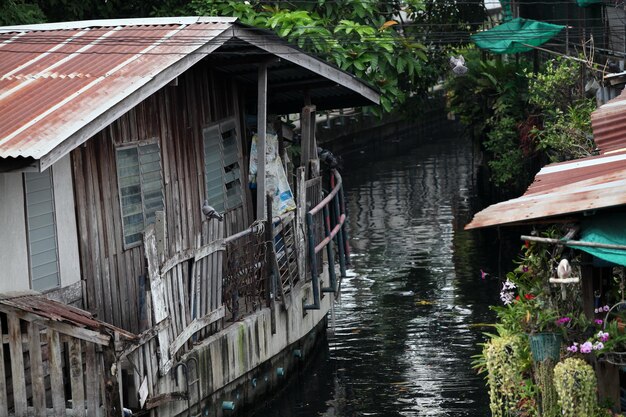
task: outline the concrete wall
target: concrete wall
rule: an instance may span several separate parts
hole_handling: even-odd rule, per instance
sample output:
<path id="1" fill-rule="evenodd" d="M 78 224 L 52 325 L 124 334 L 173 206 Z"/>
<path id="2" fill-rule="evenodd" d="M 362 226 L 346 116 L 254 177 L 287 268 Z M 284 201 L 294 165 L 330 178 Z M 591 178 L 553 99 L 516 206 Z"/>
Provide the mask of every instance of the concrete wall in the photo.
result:
<path id="1" fill-rule="evenodd" d="M 27 290 L 30 286 L 27 245 L 23 178 L 21 173 L 0 173 L 0 292 Z"/>
<path id="2" fill-rule="evenodd" d="M 25 210 L 23 173 L 0 173 L 0 292 L 21 291 L 30 289 L 30 280 Z M 69 154 L 53 165 L 54 192 L 59 258 L 59 264 L 62 288 L 80 281 L 80 269 L 74 199 L 70 159 Z"/>
<path id="3" fill-rule="evenodd" d="M 309 310 L 304 315 L 303 302 L 312 303 L 311 285 L 309 282 L 300 289 L 296 288 L 292 305 L 288 311 L 278 302 L 275 309 L 276 319 L 276 334 L 271 333 L 271 309 L 265 308 L 239 322 L 233 324 L 221 332 L 207 339 L 180 360 L 183 361 L 194 356 L 198 361 L 201 392 L 200 401 L 204 416 L 222 416 L 221 400 L 235 402 L 236 411 L 245 408 L 247 402 L 253 401 L 254 395 L 242 395 L 246 391 L 252 389 L 251 379 L 259 379 L 258 390 L 263 390 L 269 380 L 281 379 L 286 381 L 288 375 L 278 375 L 278 368 L 288 369 L 287 364 L 283 361 L 285 357 L 293 357 L 293 352 L 288 350 L 315 337 L 314 329 L 323 322 L 334 298 L 333 294 L 326 294 L 322 300 L 320 310 Z M 184 378 L 179 378 L 181 386 L 177 386 L 174 378 L 170 375 L 160 379 L 160 392 L 185 391 Z M 186 411 L 186 402 L 173 402 L 159 408 L 159 415 L 175 416 Z M 192 388 L 192 404 L 199 402 L 196 390 Z M 328 277 L 322 276 L 322 280 L 328 281 Z"/>

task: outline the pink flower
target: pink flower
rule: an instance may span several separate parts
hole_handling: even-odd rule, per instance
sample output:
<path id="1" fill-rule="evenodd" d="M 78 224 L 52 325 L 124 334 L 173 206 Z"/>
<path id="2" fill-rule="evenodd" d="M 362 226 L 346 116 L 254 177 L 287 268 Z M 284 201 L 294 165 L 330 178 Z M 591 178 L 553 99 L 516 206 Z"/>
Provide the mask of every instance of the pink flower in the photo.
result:
<path id="1" fill-rule="evenodd" d="M 569 352 L 575 353 L 579 350 L 578 349 L 577 343 L 574 343 L 573 345 L 567 348 L 568 353 Z"/>
<path id="2" fill-rule="evenodd" d="M 609 340 L 609 333 L 607 332 L 600 331 L 597 335 L 598 339 L 602 342 L 605 342 Z"/>
<path id="3" fill-rule="evenodd" d="M 608 312 L 610 309 L 611 308 L 607 305 L 606 304 L 603 308 L 603 309 L 604 312 Z"/>
<path id="4" fill-rule="evenodd" d="M 595 319 L 594 322 L 596 325 L 601 325 L 603 324 L 603 320 L 601 319 Z"/>
<path id="5" fill-rule="evenodd" d="M 555 321 L 557 325 L 563 325 L 568 323 L 572 320 L 568 317 L 564 317 L 560 318 Z"/>
<path id="6" fill-rule="evenodd" d="M 583 353 L 589 353 L 592 351 L 593 347 L 592 343 L 589 341 L 587 341 L 580 346 L 580 352 Z"/>
<path id="7" fill-rule="evenodd" d="M 600 350 L 604 348 L 604 344 L 601 342 L 595 342 L 597 343 L 593 344 L 593 350 Z"/>

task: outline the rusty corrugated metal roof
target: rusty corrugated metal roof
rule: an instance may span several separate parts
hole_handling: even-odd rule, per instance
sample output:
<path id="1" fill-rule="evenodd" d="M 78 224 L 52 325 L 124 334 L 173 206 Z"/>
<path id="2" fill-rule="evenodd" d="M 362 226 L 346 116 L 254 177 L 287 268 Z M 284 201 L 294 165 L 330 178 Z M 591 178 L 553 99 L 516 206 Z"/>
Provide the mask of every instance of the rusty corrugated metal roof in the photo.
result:
<path id="1" fill-rule="evenodd" d="M 337 103 L 357 105 L 379 103 L 379 92 L 355 77 L 287 43 L 274 34 L 236 24 L 234 18 L 206 17 L 183 17 L 69 22 L 28 26 L 0 27 L 0 158 L 25 158 L 39 161 L 39 168 L 43 170 L 206 56 L 234 38 L 224 53 L 240 54 L 237 48 L 253 46 L 263 53 L 280 57 L 283 62 L 313 77 L 333 81 L 341 87 L 342 99 Z M 290 105 L 283 105 L 279 110 L 293 109 L 291 105 L 302 100 L 286 100 Z M 277 103 L 287 98 L 276 96 Z"/>
<path id="2" fill-rule="evenodd" d="M 28 157 L 39 159 L 53 151 L 65 139 L 159 75 L 166 69 L 185 60 L 198 61 L 203 56 L 192 56 L 231 26 L 235 19 L 178 18 L 174 19 L 133 19 L 116 21 L 76 22 L 18 27 L 1 27 L 0 50 L 0 158 L 15 157 Z M 172 73 L 170 79 L 179 74 Z"/>
<path id="3" fill-rule="evenodd" d="M 594 111 L 591 116 L 594 138 L 594 140 L 601 154 L 611 153 L 622 150 L 626 150 L 626 117 L 623 116 L 626 109 L 626 89 L 619 96 L 611 100 Z"/>
<path id="4" fill-rule="evenodd" d="M 584 211 L 612 207 L 626 204 L 626 152 L 615 153 L 585 158 L 546 166 L 537 174 L 533 183 L 522 197 L 492 205 L 476 214 L 465 229 L 470 229 L 523 222 L 584 212 Z"/>

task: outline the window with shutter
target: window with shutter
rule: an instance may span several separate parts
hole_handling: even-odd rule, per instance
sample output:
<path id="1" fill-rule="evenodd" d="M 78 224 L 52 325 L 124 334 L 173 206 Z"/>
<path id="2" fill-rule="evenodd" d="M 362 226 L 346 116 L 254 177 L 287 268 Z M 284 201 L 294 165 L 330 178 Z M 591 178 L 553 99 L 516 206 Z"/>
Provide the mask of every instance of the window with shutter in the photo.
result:
<path id="1" fill-rule="evenodd" d="M 52 174 L 50 168 L 41 173 L 24 173 L 28 243 L 32 290 L 43 291 L 59 287 L 60 285 L 58 247 Z"/>
<path id="2" fill-rule="evenodd" d="M 117 158 L 117 172 L 123 229 L 124 247 L 129 248 L 135 246 L 141 242 L 143 231 L 147 225 L 155 222 L 156 212 L 164 208 L 160 147 L 156 141 L 118 148 L 116 152 Z"/>
<path id="3" fill-rule="evenodd" d="M 219 212 L 233 209 L 243 204 L 242 190 L 239 143 L 234 117 L 203 129 L 206 185 L 206 197 L 210 204 Z"/>

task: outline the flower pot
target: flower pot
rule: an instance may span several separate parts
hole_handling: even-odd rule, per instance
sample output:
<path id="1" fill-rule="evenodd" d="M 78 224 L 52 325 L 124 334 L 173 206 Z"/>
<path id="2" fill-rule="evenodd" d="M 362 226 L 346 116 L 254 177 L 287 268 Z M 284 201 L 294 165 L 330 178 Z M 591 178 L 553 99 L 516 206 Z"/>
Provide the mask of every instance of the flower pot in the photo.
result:
<path id="1" fill-rule="evenodd" d="M 555 333 L 539 333 L 529 335 L 530 347 L 534 361 L 541 362 L 547 359 L 558 361 L 560 357 L 560 351 L 562 340 L 562 335 Z"/>

